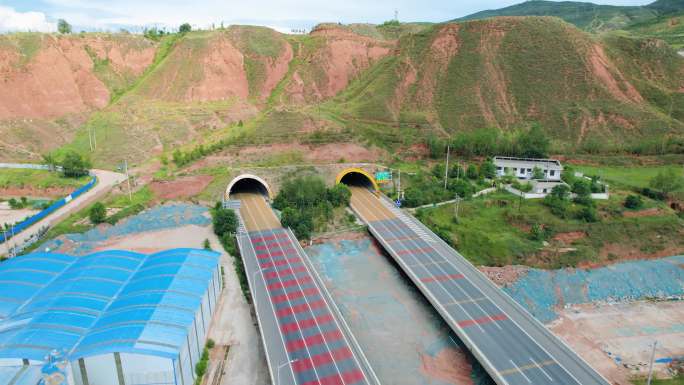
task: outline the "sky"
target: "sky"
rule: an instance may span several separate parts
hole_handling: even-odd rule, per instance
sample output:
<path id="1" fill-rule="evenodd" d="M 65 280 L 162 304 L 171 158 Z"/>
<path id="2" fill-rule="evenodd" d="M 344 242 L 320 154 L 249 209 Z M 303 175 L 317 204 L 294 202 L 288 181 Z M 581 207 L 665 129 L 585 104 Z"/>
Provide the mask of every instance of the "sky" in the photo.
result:
<path id="1" fill-rule="evenodd" d="M 144 27 L 159 26 L 172 30 L 186 21 L 196 28 L 207 28 L 213 25 L 247 24 L 268 26 L 287 33 L 292 29 L 309 29 L 321 22 L 362 23 L 380 23 L 394 18 L 395 10 L 401 22 L 417 21 L 440 22 L 460 17 L 482 10 L 499 8 L 519 3 L 521 0 L 326 0 L 180 0 L 0 0 L 0 32 L 15 31 L 37 31 L 50 32 L 56 30 L 56 20 L 64 19 L 74 26 L 75 31 L 117 30 L 122 27 L 136 32 Z M 653 0 L 598 0 L 593 3 L 619 5 L 643 5 Z"/>

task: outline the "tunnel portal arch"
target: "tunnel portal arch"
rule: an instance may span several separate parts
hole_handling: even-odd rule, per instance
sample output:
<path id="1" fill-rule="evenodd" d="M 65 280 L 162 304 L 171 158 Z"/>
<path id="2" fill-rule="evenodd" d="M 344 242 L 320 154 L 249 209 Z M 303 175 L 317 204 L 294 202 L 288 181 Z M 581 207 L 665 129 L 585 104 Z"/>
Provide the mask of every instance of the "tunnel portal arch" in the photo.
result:
<path id="1" fill-rule="evenodd" d="M 373 175 L 366 171 L 360 168 L 349 168 L 342 171 L 337 175 L 336 180 L 336 184 L 343 183 L 348 184 L 352 184 L 365 181 L 368 186 L 373 188 L 376 193 L 380 191 L 378 184 Z"/>
<path id="2" fill-rule="evenodd" d="M 250 174 L 241 174 L 233 179 L 226 188 L 225 195 L 226 199 L 231 199 L 230 194 L 242 191 L 259 191 L 269 199 L 273 199 L 274 197 L 272 190 L 268 183 L 262 178 L 256 175 Z"/>

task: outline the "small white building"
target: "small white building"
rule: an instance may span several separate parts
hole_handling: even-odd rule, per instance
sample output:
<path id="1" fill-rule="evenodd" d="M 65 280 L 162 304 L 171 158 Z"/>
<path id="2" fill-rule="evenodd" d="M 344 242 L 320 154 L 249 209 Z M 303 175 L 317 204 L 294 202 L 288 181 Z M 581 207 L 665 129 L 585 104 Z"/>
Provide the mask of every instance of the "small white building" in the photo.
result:
<path id="1" fill-rule="evenodd" d="M 496 156 L 493 160 L 496 167 L 497 175 L 502 176 L 509 175 L 514 176 L 520 179 L 533 179 L 533 169 L 538 168 L 542 171 L 544 175 L 543 179 L 547 181 L 560 181 L 563 168 L 559 160 L 551 159 L 538 159 L 532 158 L 510 157 Z"/>

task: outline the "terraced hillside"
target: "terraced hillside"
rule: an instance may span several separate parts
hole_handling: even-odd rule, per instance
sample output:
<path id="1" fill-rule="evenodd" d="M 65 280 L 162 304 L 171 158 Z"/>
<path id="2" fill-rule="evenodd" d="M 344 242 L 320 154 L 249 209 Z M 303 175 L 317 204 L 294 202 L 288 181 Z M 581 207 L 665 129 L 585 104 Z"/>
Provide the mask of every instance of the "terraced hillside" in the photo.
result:
<path id="1" fill-rule="evenodd" d="M 644 6 L 619 6 L 596 4 L 589 2 L 532 0 L 499 9 L 481 11 L 455 20 L 456 21 L 475 20 L 503 16 L 551 16 L 558 17 L 582 29 L 589 31 L 601 31 L 622 29 L 636 23 L 644 23 L 662 16 L 684 11 L 684 4 L 677 0 L 659 0 Z"/>
<path id="2" fill-rule="evenodd" d="M 540 121 L 556 139 L 569 144 L 581 142 L 591 138 L 621 142 L 665 135 L 681 133 L 683 129 L 684 100 L 682 94 L 684 83 L 684 61 L 665 45 L 657 41 L 611 36 L 599 40 L 556 18 L 508 17 L 460 23 L 443 24 L 401 39 L 395 55 L 385 58 L 344 91 L 336 100 L 343 116 L 349 119 L 371 119 L 394 123 L 401 122 L 440 129 L 447 133 L 489 127 L 512 129 L 528 121 Z"/>
<path id="3" fill-rule="evenodd" d="M 136 163 L 160 156 L 170 158 L 175 149 L 225 148 L 224 144 L 276 142 L 325 143 L 356 140 L 389 148 L 396 144 L 407 148 L 431 135 L 490 127 L 511 131 L 538 120 L 561 148 L 572 148 L 585 141 L 625 142 L 679 135 L 684 131 L 684 60 L 662 42 L 616 34 L 593 36 L 554 17 L 508 17 L 459 23 L 356 25 L 323 24 L 307 35 L 285 35 L 264 27 L 236 26 L 218 30 L 166 35 L 155 41 L 129 34 L 85 34 L 69 36 L 24 34 L 0 35 L 0 77 L 7 92 L 0 93 L 0 160 L 39 159 L 41 154 L 54 149 L 71 148 L 90 154 L 96 165 L 113 167 L 125 157 Z"/>

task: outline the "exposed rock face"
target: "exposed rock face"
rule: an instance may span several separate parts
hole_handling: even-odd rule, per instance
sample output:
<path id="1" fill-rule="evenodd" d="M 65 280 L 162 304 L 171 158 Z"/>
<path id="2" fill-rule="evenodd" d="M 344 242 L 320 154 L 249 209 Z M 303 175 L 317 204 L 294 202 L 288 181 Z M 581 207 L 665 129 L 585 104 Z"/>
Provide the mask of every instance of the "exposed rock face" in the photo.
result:
<path id="1" fill-rule="evenodd" d="M 110 97 L 110 91 L 105 83 L 95 75 L 95 60 L 106 61 L 113 72 L 132 76 L 139 75 L 153 62 L 155 51 L 155 44 L 135 38 L 110 38 L 106 36 L 90 35 L 85 37 L 42 35 L 31 37 L 33 47 L 29 50 L 13 43 L 11 35 L 0 37 L 0 82 L 3 90 L 0 94 L 0 119 L 19 118 L 50 118 L 102 108 L 108 104 Z"/>

